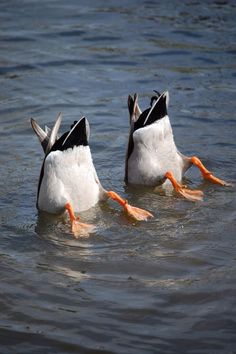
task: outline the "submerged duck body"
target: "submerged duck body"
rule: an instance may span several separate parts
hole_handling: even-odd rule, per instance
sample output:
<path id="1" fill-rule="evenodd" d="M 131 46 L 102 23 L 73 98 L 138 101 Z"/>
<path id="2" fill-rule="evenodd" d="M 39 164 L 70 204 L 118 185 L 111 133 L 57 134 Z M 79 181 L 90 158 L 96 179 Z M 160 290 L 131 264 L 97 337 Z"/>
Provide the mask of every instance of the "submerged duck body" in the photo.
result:
<path id="1" fill-rule="evenodd" d="M 63 212 L 65 204 L 69 201 L 72 207 L 75 212 L 80 212 L 88 209 L 95 205 L 98 201 L 105 197 L 105 192 L 100 183 L 94 166 L 90 149 L 88 144 L 89 134 L 89 124 L 84 116 L 80 121 L 76 122 L 71 126 L 71 130 L 67 132 L 55 142 L 50 151 L 46 156 L 43 164 L 39 184 L 37 205 L 39 209 L 50 213 L 57 214 Z"/>
<path id="2" fill-rule="evenodd" d="M 173 137 L 172 130 L 168 116 L 166 116 L 151 125 L 145 126 L 144 128 L 136 130 L 133 135 L 133 139 L 134 145 L 132 153 L 130 155 L 128 165 L 128 182 L 134 184 L 139 184 L 151 186 L 156 186 L 163 183 L 164 174 L 171 169 L 175 177 L 178 181 L 182 180 L 184 169 L 188 167 L 188 163 L 184 157 L 177 150 Z M 159 144 L 156 144 L 157 140 Z"/>
<path id="3" fill-rule="evenodd" d="M 126 183 L 139 185 L 143 185 L 156 187 L 161 185 L 163 189 L 173 189 L 180 194 L 190 200 L 202 200 L 202 191 L 191 191 L 181 185 L 182 178 L 188 169 L 194 164 L 201 170 L 203 177 L 215 183 L 223 185 L 227 185 L 227 183 L 214 177 L 203 165 L 197 157 L 187 157 L 180 152 L 176 146 L 170 121 L 167 111 L 169 100 L 169 94 L 167 91 L 161 94 L 157 93 L 151 100 L 151 104 L 149 108 L 142 112 L 139 107 L 138 102 L 138 96 L 135 94 L 133 99 L 130 95 L 128 101 L 128 105 L 130 116 L 130 132 L 126 158 L 125 179 Z"/>
<path id="4" fill-rule="evenodd" d="M 59 214 L 68 211 L 72 224 L 72 231 L 79 232 L 81 228 L 90 228 L 90 225 L 79 223 L 74 213 L 82 212 L 91 208 L 99 202 L 110 198 L 118 202 L 124 209 L 126 213 L 137 220 L 145 220 L 152 215 L 147 211 L 137 208 L 131 206 L 114 191 L 106 191 L 102 186 L 99 180 L 94 166 L 90 149 L 88 142 L 89 141 L 90 129 L 89 124 L 86 118 L 82 117 L 79 121 L 75 121 L 70 130 L 65 133 L 59 138 L 58 133 L 61 121 L 61 115 L 59 115 L 51 131 L 47 126 L 44 131 L 35 120 L 31 119 L 31 123 L 32 127 L 39 139 L 45 153 L 45 157 L 42 166 L 38 185 L 37 204 L 38 209 L 53 214 Z"/>
<path id="5" fill-rule="evenodd" d="M 87 210 L 96 204 L 101 198 L 103 191 L 96 174 L 93 163 L 89 147 L 87 146 L 77 146 L 64 151 L 52 151 L 46 158 L 44 164 L 44 175 L 40 186 L 38 198 L 38 209 L 57 214 L 64 211 L 64 207 L 67 201 L 69 200 L 75 212 L 79 212 Z"/>

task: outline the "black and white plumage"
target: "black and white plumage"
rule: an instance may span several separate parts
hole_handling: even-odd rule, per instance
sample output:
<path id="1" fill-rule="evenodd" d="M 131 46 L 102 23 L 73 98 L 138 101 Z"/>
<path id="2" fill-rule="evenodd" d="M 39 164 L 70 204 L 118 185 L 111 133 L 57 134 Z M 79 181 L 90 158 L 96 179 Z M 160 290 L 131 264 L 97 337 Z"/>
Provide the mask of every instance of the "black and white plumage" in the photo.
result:
<path id="1" fill-rule="evenodd" d="M 88 143 L 89 137 L 89 124 L 85 116 L 71 126 L 71 130 L 63 134 L 60 138 L 56 138 L 60 124 L 59 123 L 60 115 L 54 126 L 57 132 L 54 127 L 43 141 L 43 148 L 47 139 L 49 140 L 45 149 L 46 154 L 41 171 L 38 188 L 37 205 L 38 209 L 55 214 L 62 213 L 65 209 L 65 204 L 69 201 L 75 212 L 80 212 L 88 209 L 95 205 L 100 200 L 105 198 L 106 193 L 99 181 L 96 171 L 94 167 L 90 150 Z M 31 122 L 34 129 L 38 126 L 36 122 L 32 120 Z M 51 144 L 51 135 L 53 138 L 53 143 Z M 48 144 L 52 145 L 48 150 Z"/>
<path id="2" fill-rule="evenodd" d="M 183 175 L 187 169 L 192 165 L 188 158 L 179 152 L 175 144 L 172 129 L 167 111 L 169 99 L 169 94 L 167 91 L 159 95 L 153 96 L 151 102 L 152 105 L 142 113 L 138 105 L 136 94 L 134 99 L 129 96 L 129 105 L 131 116 L 131 122 L 129 140 L 126 161 L 126 174 L 125 179 L 127 183 L 153 186 L 162 185 L 166 171 L 171 170 L 179 183 L 182 179 Z M 163 182 L 168 184 L 168 181 Z"/>
<path id="3" fill-rule="evenodd" d="M 153 186 L 153 187 L 161 185 L 165 189 L 174 189 L 187 199 L 194 200 L 201 200 L 203 192 L 199 191 L 190 191 L 180 184 L 186 171 L 194 164 L 201 170 L 203 177 L 215 183 L 227 185 L 227 183 L 216 178 L 206 169 L 198 158 L 194 157 L 187 157 L 180 152 L 176 146 L 170 121 L 167 111 L 169 100 L 169 93 L 167 91 L 160 94 L 156 91 L 156 95 L 152 97 L 150 107 L 142 112 L 138 104 L 138 98 L 137 94 L 128 97 L 128 106 L 130 117 L 130 129 L 128 145 L 126 156 L 125 171 L 125 179 L 126 183 L 140 185 Z"/>
<path id="4" fill-rule="evenodd" d="M 84 116 L 79 121 L 75 121 L 69 130 L 60 137 L 58 135 L 61 122 L 61 114 L 59 114 L 51 131 L 47 126 L 44 131 L 33 118 L 31 122 L 32 127 L 39 139 L 45 153 L 45 157 L 42 166 L 39 180 L 37 198 L 37 206 L 39 210 L 54 214 L 60 214 L 67 210 L 69 214 L 72 224 L 72 230 L 78 231 L 82 226 L 87 228 L 86 224 L 78 223 L 74 213 L 76 213 L 87 210 L 95 205 L 100 201 L 110 198 L 118 202 L 124 209 L 126 213 L 137 220 L 145 220 L 152 215 L 144 210 L 130 206 L 127 201 L 121 198 L 118 194 L 113 191 L 106 191 L 102 186 L 98 178 L 93 162 L 89 144 L 90 129 L 88 121 Z"/>

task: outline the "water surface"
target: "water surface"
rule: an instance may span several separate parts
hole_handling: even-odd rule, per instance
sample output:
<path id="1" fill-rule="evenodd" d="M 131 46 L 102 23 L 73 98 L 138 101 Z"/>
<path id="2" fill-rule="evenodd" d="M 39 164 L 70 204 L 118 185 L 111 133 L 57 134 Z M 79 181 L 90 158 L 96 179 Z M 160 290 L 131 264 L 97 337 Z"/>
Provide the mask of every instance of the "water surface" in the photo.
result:
<path id="1" fill-rule="evenodd" d="M 235 181 L 236 81 L 235 55 L 236 51 L 235 1 L 211 1 L 207 2 L 185 1 L 76 1 L 58 1 L 8 0 L 0 3 L 0 95 L 1 173 L 0 196 L 1 217 L 0 352 L 29 354 L 42 353 L 114 353 L 135 354 L 158 353 L 234 353 L 236 349 L 236 286 L 236 243 L 235 239 L 236 187 L 222 188 L 202 181 L 199 172 L 193 168 L 188 173 L 188 183 L 193 188 L 201 188 L 205 194 L 204 203 L 193 203 L 174 197 L 168 197 L 146 190 L 126 188 L 123 182 L 125 154 L 128 130 L 128 114 L 126 103 L 128 94 L 138 92 L 143 110 L 149 103 L 153 88 L 159 91 L 168 89 L 170 94 L 169 114 L 179 149 L 186 154 L 199 156 L 209 168 L 226 181 Z M 63 129 L 67 129 L 73 120 L 85 115 L 91 123 L 91 148 L 98 175 L 105 188 L 114 189 L 134 204 L 152 211 L 155 218 L 145 223 L 131 223 L 115 204 L 99 205 L 81 215 L 82 219 L 98 226 L 97 232 L 88 238 L 74 239 L 67 222 L 49 216 L 39 215 L 35 207 L 37 184 L 43 153 L 29 125 L 30 116 L 50 126 L 59 111 L 63 112 Z"/>

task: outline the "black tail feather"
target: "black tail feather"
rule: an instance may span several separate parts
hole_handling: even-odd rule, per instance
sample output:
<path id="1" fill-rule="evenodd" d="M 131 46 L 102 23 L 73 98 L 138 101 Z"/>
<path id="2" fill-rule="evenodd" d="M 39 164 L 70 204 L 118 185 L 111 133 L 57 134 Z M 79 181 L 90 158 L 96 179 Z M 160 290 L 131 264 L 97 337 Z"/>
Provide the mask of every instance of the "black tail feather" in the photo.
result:
<path id="1" fill-rule="evenodd" d="M 71 125 L 71 130 L 65 133 L 56 141 L 51 150 L 51 151 L 55 151 L 58 150 L 62 151 L 66 150 L 75 146 L 88 146 L 89 133 L 88 132 L 88 123 L 87 119 L 84 117 L 79 121 L 74 121 L 74 124 Z"/>
<path id="2" fill-rule="evenodd" d="M 151 102 L 151 107 L 142 112 L 142 113 L 138 119 L 134 124 L 134 131 L 138 129 L 146 126 L 151 124 L 167 115 L 167 107 L 166 96 L 164 92 L 161 96 L 157 91 L 157 95 L 152 97 Z"/>

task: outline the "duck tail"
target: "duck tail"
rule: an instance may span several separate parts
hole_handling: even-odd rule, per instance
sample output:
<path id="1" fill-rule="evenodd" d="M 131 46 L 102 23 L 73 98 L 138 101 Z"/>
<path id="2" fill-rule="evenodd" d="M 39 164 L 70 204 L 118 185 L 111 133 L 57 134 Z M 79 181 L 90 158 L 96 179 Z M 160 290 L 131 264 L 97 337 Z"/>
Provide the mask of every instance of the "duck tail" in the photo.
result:
<path id="1" fill-rule="evenodd" d="M 58 138 L 58 133 L 60 126 L 62 117 L 62 113 L 59 113 L 52 129 L 50 129 L 46 126 L 45 125 L 45 130 L 42 129 L 36 121 L 35 119 L 31 118 L 31 125 L 40 142 L 46 156 L 49 153 L 53 145 Z"/>

